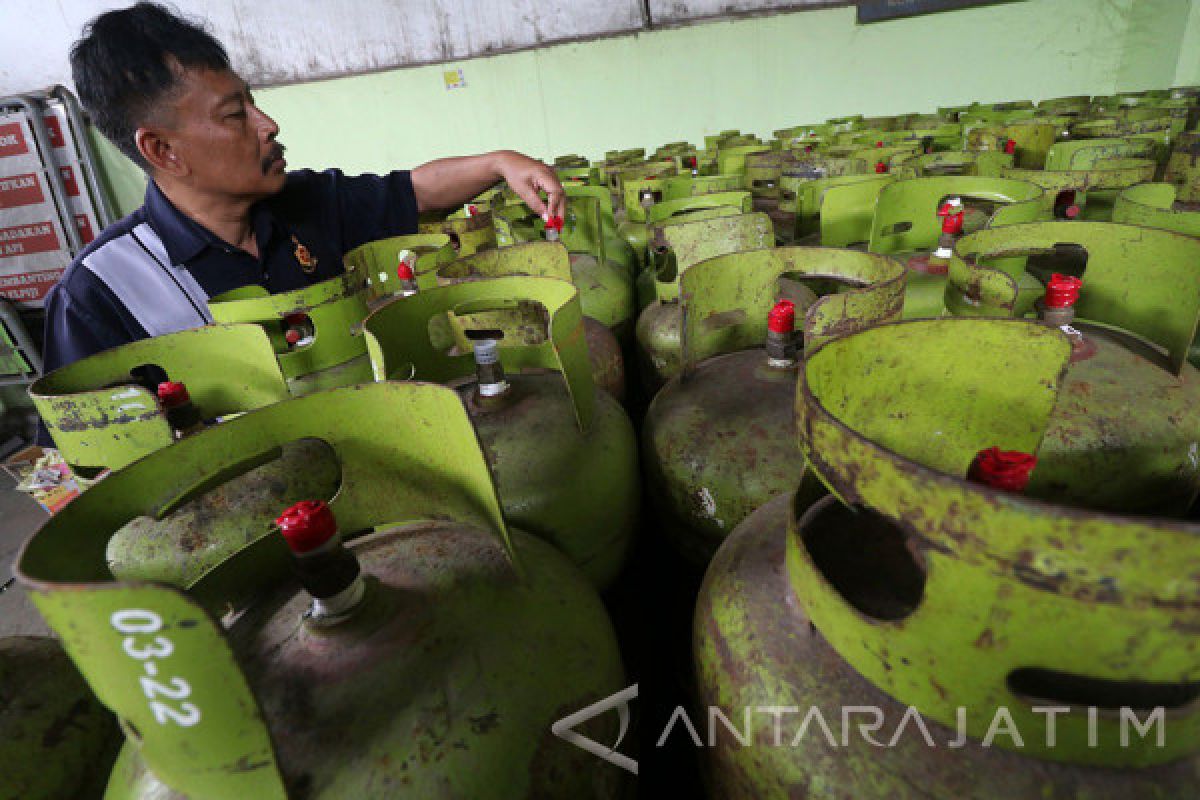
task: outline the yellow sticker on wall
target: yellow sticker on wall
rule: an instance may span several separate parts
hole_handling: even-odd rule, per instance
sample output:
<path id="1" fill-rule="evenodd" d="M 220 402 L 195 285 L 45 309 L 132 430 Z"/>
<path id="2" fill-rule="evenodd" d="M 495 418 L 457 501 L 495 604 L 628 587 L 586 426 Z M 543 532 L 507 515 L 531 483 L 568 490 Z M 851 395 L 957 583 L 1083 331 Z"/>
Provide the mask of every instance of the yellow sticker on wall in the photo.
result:
<path id="1" fill-rule="evenodd" d="M 465 88 L 466 84 L 465 78 L 462 69 L 448 70 L 443 72 L 445 87 L 447 90 Z"/>

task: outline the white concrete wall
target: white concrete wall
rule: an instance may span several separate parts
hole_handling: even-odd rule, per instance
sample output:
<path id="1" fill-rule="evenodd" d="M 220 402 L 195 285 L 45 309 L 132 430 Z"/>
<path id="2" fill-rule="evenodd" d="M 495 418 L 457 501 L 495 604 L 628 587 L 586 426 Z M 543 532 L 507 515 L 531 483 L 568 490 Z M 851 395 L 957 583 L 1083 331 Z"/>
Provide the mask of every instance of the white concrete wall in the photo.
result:
<path id="1" fill-rule="evenodd" d="M 530 48 L 549 43 L 642 30 L 645 26 L 643 0 L 257 0 L 175 0 L 182 12 L 207 20 L 212 31 L 229 50 L 236 69 L 254 86 L 280 85 L 423 64 L 438 63 Z M 107 10 L 131 5 L 131 0 L 0 0 L 0 95 L 30 91 L 57 83 L 71 85 L 67 53 L 88 20 Z M 666 22 L 678 22 L 725 13 L 828 4 L 826 0 L 651 0 L 651 11 L 660 10 Z"/>

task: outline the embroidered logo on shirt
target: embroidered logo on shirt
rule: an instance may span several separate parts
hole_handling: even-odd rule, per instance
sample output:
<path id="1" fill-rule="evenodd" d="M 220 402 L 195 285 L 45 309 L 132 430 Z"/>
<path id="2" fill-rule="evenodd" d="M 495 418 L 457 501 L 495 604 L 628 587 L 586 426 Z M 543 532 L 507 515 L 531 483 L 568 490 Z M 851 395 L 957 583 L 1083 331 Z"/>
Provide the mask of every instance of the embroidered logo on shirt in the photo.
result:
<path id="1" fill-rule="evenodd" d="M 308 248 L 299 241 L 295 235 L 291 235 L 291 239 L 295 246 L 294 255 L 302 270 L 307 274 L 313 273 L 316 269 L 319 260 L 311 254 Z"/>

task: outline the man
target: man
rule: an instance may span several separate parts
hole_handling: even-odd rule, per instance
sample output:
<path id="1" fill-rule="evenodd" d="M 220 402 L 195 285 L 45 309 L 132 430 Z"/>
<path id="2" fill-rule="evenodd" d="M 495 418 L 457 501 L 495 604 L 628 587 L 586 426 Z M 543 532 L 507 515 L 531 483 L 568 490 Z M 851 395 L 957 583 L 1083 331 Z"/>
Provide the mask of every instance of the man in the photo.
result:
<path id="1" fill-rule="evenodd" d="M 223 47 L 201 28 L 150 2 L 141 2 L 131 8 L 101 14 L 89 24 L 71 52 L 72 74 L 81 99 L 98 129 L 149 176 L 144 206 L 108 228 L 75 259 L 48 296 L 44 360 L 47 371 L 123 343 L 211 323 L 207 299 L 240 286 L 259 283 L 273 293 L 297 289 L 340 274 L 344 252 L 371 240 L 416 232 L 419 211 L 455 208 L 502 179 L 537 213 L 561 216 L 565 202 L 562 188 L 550 167 L 512 151 L 432 161 L 410 171 L 349 177 L 336 170 L 287 172 L 277 124 L 259 108 L 244 81 L 233 71 Z"/>

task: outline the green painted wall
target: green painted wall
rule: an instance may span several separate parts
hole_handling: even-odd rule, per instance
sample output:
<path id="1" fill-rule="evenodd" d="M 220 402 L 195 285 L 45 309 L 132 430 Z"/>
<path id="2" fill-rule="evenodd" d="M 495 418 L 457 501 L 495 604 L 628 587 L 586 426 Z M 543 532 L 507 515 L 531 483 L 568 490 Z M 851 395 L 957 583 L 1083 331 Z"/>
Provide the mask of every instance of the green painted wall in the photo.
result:
<path id="1" fill-rule="evenodd" d="M 1164 88 L 1174 85 L 1177 66 L 1192 4 L 1191 0 L 1135 0 L 1130 7 L 1117 78 L 1117 91 L 1134 91 L 1153 88 Z"/>
<path id="2" fill-rule="evenodd" d="M 1174 80 L 1174 85 L 1181 86 L 1200 83 L 1200 3 L 1193 1 L 1190 7 L 1179 55 Z"/>
<path id="3" fill-rule="evenodd" d="M 849 113 L 876 115 L 931 110 L 938 105 L 1112 92 L 1174 83 L 1182 58 L 1200 54 L 1195 0 L 1025 0 L 858 27 L 851 7 L 723 21 L 447 64 L 464 69 L 467 88 L 446 91 L 439 65 L 257 91 L 260 104 L 279 122 L 291 167 L 340 167 L 350 173 L 413 166 L 440 156 L 513 148 L 543 159 L 571 151 L 597 158 L 607 149 L 656 145 L 679 138 L 699 142 L 704 134 L 732 127 L 767 135 L 774 129 Z M 110 147 L 104 152 L 119 206 L 126 211 L 140 204 L 141 176 Z"/>

